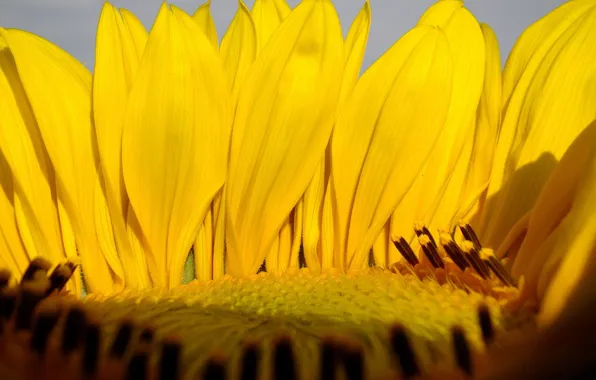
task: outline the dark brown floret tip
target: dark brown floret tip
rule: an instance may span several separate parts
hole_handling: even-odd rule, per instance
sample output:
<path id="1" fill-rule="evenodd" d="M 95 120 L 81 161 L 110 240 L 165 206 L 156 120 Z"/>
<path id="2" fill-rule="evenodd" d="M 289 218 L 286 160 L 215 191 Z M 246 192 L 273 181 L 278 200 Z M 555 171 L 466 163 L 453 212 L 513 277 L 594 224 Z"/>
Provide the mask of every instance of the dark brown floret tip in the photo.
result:
<path id="1" fill-rule="evenodd" d="M 134 326 L 132 322 L 128 321 L 123 321 L 119 327 L 111 346 L 110 351 L 110 356 L 116 359 L 122 358 L 125 354 L 131 342 Z"/>
<path id="2" fill-rule="evenodd" d="M 224 357 L 220 355 L 215 355 L 207 360 L 203 369 L 202 376 L 202 380 L 224 380 L 227 378 L 226 373 L 226 361 Z"/>
<path id="3" fill-rule="evenodd" d="M 406 331 L 404 327 L 400 325 L 396 325 L 391 328 L 390 335 L 390 342 L 392 353 L 396 360 L 400 370 L 404 378 L 410 378 L 420 374 L 420 370 L 417 361 L 415 353 L 412 347 Z"/>
<path id="4" fill-rule="evenodd" d="M 276 380 L 294 380 L 298 378 L 296 371 L 297 370 L 291 337 L 279 337 L 273 346 L 273 374 L 272 378 Z"/>
<path id="5" fill-rule="evenodd" d="M 64 354 L 68 354 L 78 349 L 81 345 L 85 336 L 85 331 L 87 324 L 87 319 L 83 310 L 78 308 L 73 308 L 67 312 L 62 339 L 62 343 L 61 348 Z"/>
<path id="6" fill-rule="evenodd" d="M 87 375 L 92 375 L 97 371 L 101 347 L 101 332 L 100 327 L 96 324 L 92 323 L 87 326 L 85 334 L 85 342 L 83 354 L 83 373 Z"/>
<path id="7" fill-rule="evenodd" d="M 452 338 L 453 350 L 456 364 L 459 369 L 463 372 L 468 375 L 472 375 L 472 365 L 471 352 L 469 344 L 463 329 L 459 327 L 454 327 L 452 330 Z"/>
<path id="8" fill-rule="evenodd" d="M 256 380 L 258 377 L 258 371 L 259 365 L 261 358 L 260 350 L 259 346 L 257 342 L 249 342 L 244 345 L 241 358 L 240 379 L 243 380 Z"/>
<path id="9" fill-rule="evenodd" d="M 486 305 L 481 305 L 478 309 L 478 321 L 484 343 L 487 345 L 491 344 L 493 342 L 495 333 L 494 334 L 494 329 L 489 309 Z"/>
<path id="10" fill-rule="evenodd" d="M 45 352 L 49 336 L 56 326 L 59 319 L 59 310 L 44 310 L 39 312 L 33 330 L 30 342 L 30 349 L 38 354 L 43 355 Z"/>
<path id="11" fill-rule="evenodd" d="M 408 243 L 403 237 L 399 237 L 398 239 L 392 242 L 396 248 L 408 263 L 412 266 L 418 265 L 419 261 L 414 252 Z"/>
<path id="12" fill-rule="evenodd" d="M 37 257 L 31 261 L 28 267 L 22 276 L 21 283 L 23 283 L 27 281 L 31 281 L 35 279 L 37 273 L 40 272 L 46 274 L 53 265 L 47 260 L 41 257 Z"/>

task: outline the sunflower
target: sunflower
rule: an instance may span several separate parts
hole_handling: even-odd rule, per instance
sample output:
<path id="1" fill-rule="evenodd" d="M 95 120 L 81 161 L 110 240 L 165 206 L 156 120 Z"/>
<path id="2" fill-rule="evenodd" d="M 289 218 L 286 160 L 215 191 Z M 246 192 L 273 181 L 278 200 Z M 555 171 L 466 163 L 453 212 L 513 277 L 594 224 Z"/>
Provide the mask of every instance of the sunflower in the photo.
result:
<path id="1" fill-rule="evenodd" d="M 344 39 L 335 9 L 329 0 L 305 0 L 292 10 L 283 0 L 256 0 L 252 11 L 242 3 L 220 44 L 207 2 L 192 15 L 164 3 L 149 34 L 133 14 L 105 3 L 99 22 L 93 75 L 62 49 L 26 31 L 0 29 L 0 208 L 0 376 L 9 379 L 253 379 L 532 378 L 587 378 L 596 374 L 594 341 L 596 248 L 596 73 L 596 0 L 570 0 L 528 28 L 515 44 L 502 74 L 497 38 L 489 26 L 478 22 L 459 0 L 441 0 L 428 9 L 416 25 L 360 76 L 372 12 L 367 0 Z"/>

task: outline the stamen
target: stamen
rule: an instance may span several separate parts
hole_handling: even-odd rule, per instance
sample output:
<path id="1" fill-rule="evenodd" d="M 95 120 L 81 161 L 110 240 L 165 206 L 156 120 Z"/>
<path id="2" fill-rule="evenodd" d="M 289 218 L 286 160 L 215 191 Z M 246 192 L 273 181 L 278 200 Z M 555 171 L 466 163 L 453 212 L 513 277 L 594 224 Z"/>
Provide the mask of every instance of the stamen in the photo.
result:
<path id="1" fill-rule="evenodd" d="M 471 241 L 465 241 L 461 243 L 461 248 L 467 260 L 472 266 L 477 273 L 484 279 L 490 278 L 490 272 L 488 268 L 481 258 L 480 258 L 478 250 L 476 249 Z"/>
<path id="2" fill-rule="evenodd" d="M 503 266 L 501 262 L 495 257 L 492 250 L 488 249 L 483 249 L 479 252 L 482 256 L 483 261 L 487 266 L 499 279 L 503 284 L 510 286 L 517 287 L 517 283 L 509 273 Z"/>
<path id="3" fill-rule="evenodd" d="M 259 348 L 258 343 L 246 343 L 244 347 L 241 362 L 241 367 L 240 380 L 256 380 L 258 376 L 258 370 L 260 359 L 260 352 Z"/>
<path id="4" fill-rule="evenodd" d="M 454 353 L 456 362 L 458 367 L 465 373 L 472 376 L 472 370 L 471 353 L 468 341 L 463 330 L 459 327 L 454 327 L 452 330 L 452 340 Z"/>
<path id="5" fill-rule="evenodd" d="M 40 271 L 46 274 L 53 265 L 47 260 L 41 257 L 37 257 L 31 261 L 28 267 L 22 276 L 21 283 L 34 280 L 36 273 Z"/>
<path id="6" fill-rule="evenodd" d="M 431 243 L 435 248 L 438 247 L 435 240 L 431 233 L 425 225 L 421 224 L 417 224 L 414 226 L 414 230 L 417 236 L 417 237 L 426 236 L 428 237 Z"/>
<path id="7" fill-rule="evenodd" d="M 297 380 L 296 367 L 291 338 L 287 337 L 281 337 L 274 345 L 274 350 L 273 354 L 274 360 L 274 364 L 273 379 L 278 380 Z"/>
<path id="8" fill-rule="evenodd" d="M 16 330 L 27 330 L 31 328 L 33 314 L 36 306 L 44 298 L 48 285 L 47 279 L 46 281 L 37 281 L 33 283 L 27 283 L 22 287 L 21 296 L 16 310 L 15 327 Z"/>
<path id="9" fill-rule="evenodd" d="M 411 346 L 405 330 L 403 327 L 398 325 L 392 328 L 390 334 L 390 341 L 393 354 L 396 356 L 404 378 L 410 378 L 419 375 L 420 371 L 416 359 L 415 354 Z"/>
<path id="10" fill-rule="evenodd" d="M 446 253 L 451 259 L 462 271 L 466 269 L 469 265 L 462 252 L 451 236 L 447 233 L 442 233 L 440 236 L 440 242 L 442 246 Z"/>
<path id="11" fill-rule="evenodd" d="M 67 314 L 63 333 L 62 344 L 62 352 L 66 354 L 70 353 L 77 349 L 80 345 L 85 332 L 87 321 L 84 311 L 78 308 L 72 308 Z"/>
<path id="12" fill-rule="evenodd" d="M 337 348 L 335 342 L 331 338 L 327 338 L 322 342 L 321 347 L 320 370 L 320 380 L 331 379 L 335 379 L 337 363 L 336 358 L 336 352 Z"/>
<path id="13" fill-rule="evenodd" d="M 39 312 L 33 331 L 30 342 L 30 347 L 32 351 L 42 355 L 44 354 L 49 336 L 56 326 L 59 318 L 59 314 L 58 310 L 43 310 Z"/>
<path id="14" fill-rule="evenodd" d="M 399 237 L 399 239 L 393 241 L 393 243 L 397 249 L 408 263 L 412 266 L 418 265 L 419 261 L 414 252 L 408 243 L 403 237 Z"/>
<path id="15" fill-rule="evenodd" d="M 49 275 L 50 286 L 46 294 L 49 295 L 56 290 L 57 292 L 61 291 L 68 282 L 74 272 L 68 266 L 60 264 L 52 272 L 50 276 Z"/>
<path id="16" fill-rule="evenodd" d="M 180 366 L 181 354 L 182 348 L 180 343 L 176 341 L 167 341 L 163 343 L 161 357 L 159 367 L 159 380 L 177 380 L 180 375 Z"/>
<path id="17" fill-rule="evenodd" d="M 222 380 L 226 379 L 226 363 L 224 359 L 220 356 L 216 356 L 211 358 L 207 361 L 203 370 L 203 375 L 202 380 Z"/>
<path id="18" fill-rule="evenodd" d="M 438 253 L 437 248 L 431 241 L 427 235 L 422 235 L 418 238 L 422 248 L 425 255 L 429 260 L 435 269 L 440 268 L 445 268 L 444 263 Z"/>
<path id="19" fill-rule="evenodd" d="M 126 380 L 146 380 L 148 372 L 148 353 L 142 351 L 140 352 L 135 352 L 132 356 L 128 365 Z"/>
<path id="20" fill-rule="evenodd" d="M 480 241 L 477 236 L 471 225 L 466 223 L 467 224 L 460 224 L 459 227 L 461 232 L 465 239 L 472 242 L 477 250 L 480 250 L 482 247 Z"/>
<path id="21" fill-rule="evenodd" d="M 494 339 L 494 329 L 489 309 L 486 305 L 481 305 L 478 310 L 478 318 L 479 324 L 481 331 L 483 340 L 486 345 L 489 345 Z"/>
<path id="22" fill-rule="evenodd" d="M 119 329 L 115 337 L 110 350 L 110 356 L 117 358 L 122 358 L 126 352 L 131 340 L 133 329 L 133 325 L 130 321 L 126 321 L 121 324 Z"/>
<path id="23" fill-rule="evenodd" d="M 100 327 L 96 324 L 88 324 L 85 335 L 85 344 L 83 354 L 83 373 L 86 375 L 90 375 L 94 374 L 97 370 L 99 358 L 100 348 Z"/>

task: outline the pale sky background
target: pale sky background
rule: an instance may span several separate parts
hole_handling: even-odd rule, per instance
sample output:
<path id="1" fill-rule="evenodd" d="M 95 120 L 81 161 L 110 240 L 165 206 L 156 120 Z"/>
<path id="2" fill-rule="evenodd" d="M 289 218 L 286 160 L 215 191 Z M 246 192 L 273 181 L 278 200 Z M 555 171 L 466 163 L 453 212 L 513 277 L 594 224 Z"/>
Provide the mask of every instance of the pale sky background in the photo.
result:
<path id="1" fill-rule="evenodd" d="M 103 0 L 0 0 L 0 26 L 28 30 L 44 37 L 65 49 L 92 70 L 94 62 L 95 31 Z M 564 2 L 566 0 L 467 0 L 466 5 L 475 15 L 479 21 L 487 23 L 493 27 L 499 39 L 503 63 L 516 39 L 527 26 Z M 365 68 L 373 62 L 401 36 L 414 25 L 427 7 L 436 0 L 370 0 L 372 9 L 372 24 L 364 63 Z M 151 26 L 162 0 L 113 0 L 111 4 L 128 9 L 137 15 L 147 28 Z M 212 0 L 212 13 L 221 39 L 237 8 L 237 0 Z M 335 0 L 334 3 L 340 17 L 345 35 L 364 0 Z M 201 4 L 203 0 L 180 0 L 171 2 L 191 13 Z M 287 0 L 290 5 L 294 6 L 301 0 Z M 245 0 L 246 4 L 251 7 L 255 0 Z"/>

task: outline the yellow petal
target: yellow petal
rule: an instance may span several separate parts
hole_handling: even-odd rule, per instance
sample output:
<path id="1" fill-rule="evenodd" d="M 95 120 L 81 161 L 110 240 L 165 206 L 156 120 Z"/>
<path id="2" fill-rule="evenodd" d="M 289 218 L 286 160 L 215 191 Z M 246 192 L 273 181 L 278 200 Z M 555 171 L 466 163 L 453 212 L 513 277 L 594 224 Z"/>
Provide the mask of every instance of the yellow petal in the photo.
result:
<path id="1" fill-rule="evenodd" d="M 267 44 L 273 34 L 282 22 L 290 13 L 291 9 L 286 2 L 286 0 L 255 0 L 251 13 L 254 21 L 256 32 L 258 47 L 258 53 Z"/>
<path id="2" fill-rule="evenodd" d="M 450 181 L 465 177 L 463 173 L 453 176 L 457 164 L 465 165 L 471 152 L 470 139 L 474 132 L 474 122 L 483 87 L 485 68 L 485 44 L 482 30 L 473 15 L 464 7 L 462 1 L 446 0 L 435 3 L 421 18 L 419 25 L 437 26 L 444 28 L 453 58 L 453 90 L 448 117 L 435 147 L 427 162 L 409 191 L 394 212 L 391 224 L 391 236 L 412 237 L 412 223 L 422 223 L 429 224 L 433 219 L 440 223 L 448 222 L 452 218 L 455 205 L 449 203 L 447 209 L 438 210 L 438 205 L 442 203 L 441 199 Z M 446 224 L 439 227 L 446 228 Z M 437 214 L 442 211 L 446 214 Z"/>
<path id="3" fill-rule="evenodd" d="M 509 75 L 518 79 L 504 111 L 503 121 L 493 165 L 486 209 L 484 215 L 486 227 L 482 235 L 485 242 L 494 247 L 498 246 L 513 225 L 533 207 L 542 188 L 555 166 L 573 140 L 596 116 L 596 103 L 590 100 L 596 97 L 596 88 L 591 81 L 596 74 L 596 62 L 593 58 L 596 53 L 596 7 L 592 1 L 590 9 L 585 9 L 586 2 L 569 2 L 582 11 L 581 16 L 569 24 L 567 16 L 555 23 L 556 28 L 549 22 L 543 24 L 555 29 L 559 38 L 550 38 L 547 30 L 543 30 L 547 37 L 535 47 L 531 57 L 525 65 L 525 69 L 521 75 L 509 69 L 505 71 L 504 84 L 511 80 Z M 532 49 L 532 44 L 524 42 L 533 36 L 522 36 L 519 44 Z M 545 17 L 559 19 L 559 11 Z M 515 61 L 509 60 L 508 65 L 521 66 Z"/>
<path id="4" fill-rule="evenodd" d="M 337 121 L 332 142 L 332 184 L 335 194 L 335 255 L 347 254 L 347 267 L 358 268 L 366 265 L 370 248 L 396 206 L 410 186 L 430 153 L 446 119 L 450 101 L 452 70 L 451 56 L 445 34 L 437 28 L 423 26 L 415 28 L 402 38 L 365 73 L 344 105 Z"/>
<path id="5" fill-rule="evenodd" d="M 342 88 L 341 100 L 342 102 L 353 89 L 359 77 L 369 34 L 371 19 L 371 10 L 369 0 L 367 0 L 354 20 L 351 26 L 344 44 L 345 67 L 344 78 Z"/>
<path id="6" fill-rule="evenodd" d="M 211 14 L 211 0 L 207 0 L 205 4 L 201 5 L 195 12 L 192 17 L 195 22 L 196 22 L 200 29 L 205 35 L 210 42 L 213 47 L 217 52 L 218 48 L 218 38 L 215 24 Z"/>
<path id="7" fill-rule="evenodd" d="M 577 185 L 577 194 L 568 215 L 559 227 L 560 231 L 558 238 L 554 246 L 553 252 L 560 254 L 561 259 L 559 264 L 553 267 L 552 276 L 548 281 L 547 290 L 542 303 L 539 318 L 539 324 L 552 324 L 565 310 L 571 304 L 584 301 L 581 296 L 586 292 L 593 292 L 595 270 L 593 265 L 596 260 L 596 215 L 593 211 L 596 201 L 596 157 L 594 149 L 585 149 L 586 144 L 581 142 L 575 142 L 576 147 L 583 145 L 584 149 L 580 149 L 586 159 L 583 163 L 583 170 L 576 170 L 575 178 L 579 172 L 580 181 Z M 593 140 L 596 127 L 596 123 L 593 123 L 588 133 Z M 561 165 L 556 170 L 563 169 Z"/>
<path id="8" fill-rule="evenodd" d="M 122 165 L 125 184 L 138 225 L 132 219 L 128 222 L 143 243 L 152 280 L 156 285 L 173 287 L 180 283 L 184 264 L 212 199 L 224 181 L 231 112 L 229 90 L 221 64 L 209 42 L 194 21 L 183 12 L 175 8 L 171 11 L 163 4 L 151 33 L 128 101 L 122 137 Z"/>
<path id="9" fill-rule="evenodd" d="M 596 150 L 596 122 L 594 122 L 580 134 L 568 149 L 546 183 L 529 218 L 526 236 L 513 264 L 512 269 L 512 274 L 518 277 L 523 274 L 526 279 L 527 292 L 532 296 L 537 296 L 537 289 L 539 278 L 544 272 L 545 268 L 551 268 L 565 256 L 567 250 L 553 252 L 557 247 L 551 244 L 545 244 L 550 235 L 554 234 L 559 225 L 567 216 L 571 209 L 579 191 L 583 191 L 582 187 L 587 180 L 586 176 L 592 163 L 594 154 Z"/>
<path id="10" fill-rule="evenodd" d="M 303 221 L 302 234 L 303 248 L 305 259 L 309 269 L 314 270 L 320 269 L 320 259 L 318 255 L 320 241 L 321 219 L 322 206 L 329 175 L 325 172 L 328 167 L 323 159 L 316 169 L 313 177 L 303 196 L 302 202 L 303 212 Z"/>
<path id="11" fill-rule="evenodd" d="M 12 55 L 3 38 L 0 38 L 0 92 L 3 96 L 0 106 L 0 148 L 10 170 L 5 173 L 7 190 L 11 193 L 6 195 L 14 206 L 18 227 L 28 260 L 38 256 L 43 256 L 55 262 L 62 261 L 66 258 L 62 243 L 56 198 L 56 191 L 53 170 L 34 116 L 30 106 Z M 10 226 L 15 215 L 5 214 L 12 220 L 7 220 L 8 225 L 6 234 L 11 235 Z M 25 262 L 25 258 L 19 258 L 20 266 Z M 16 243 L 11 237 L 12 244 Z"/>
<path id="12" fill-rule="evenodd" d="M 257 44 L 255 27 L 250 12 L 242 0 L 238 0 L 238 10 L 231 23 L 222 40 L 220 52 L 224 67 L 231 86 L 234 99 L 236 99 L 239 91 L 246 78 L 251 67 L 256 57 L 257 51 Z"/>
<path id="13" fill-rule="evenodd" d="M 255 273 L 271 247 L 275 237 L 309 183 L 322 157 L 329 138 L 341 86 L 343 56 L 341 31 L 336 13 L 329 1 L 315 1 L 300 4 L 286 20 L 257 58 L 238 101 L 231 145 L 229 173 L 227 184 L 227 272 L 237 275 Z"/>
<path id="14" fill-rule="evenodd" d="M 209 207 L 196 238 L 194 244 L 194 262 L 196 278 L 201 281 L 208 281 L 213 279 L 213 211 L 211 207 Z"/>
<path id="15" fill-rule="evenodd" d="M 499 132 L 500 124 L 501 96 L 502 88 L 499 46 L 495 34 L 488 25 L 480 24 L 485 43 L 485 71 L 483 89 L 472 125 L 473 131 L 466 138 L 463 149 L 446 188 L 441 196 L 435 212 L 429 224 L 432 229 L 441 228 L 453 228 L 469 214 L 481 197 L 488 186 L 493 157 Z"/>
<path id="16" fill-rule="evenodd" d="M 14 196 L 14 189 L 11 170 L 2 153 L 0 151 L 0 249 L 2 253 L 0 256 L 0 268 L 10 270 L 15 276 L 19 276 L 26 270 L 30 260 L 27 254 L 20 238 L 15 215 L 13 202 Z"/>
<path id="17" fill-rule="evenodd" d="M 86 282 L 90 291 L 102 289 L 110 291 L 113 283 L 112 274 L 118 278 L 122 276 L 122 267 L 115 252 L 102 252 L 99 245 L 95 220 L 95 205 L 96 187 L 100 186 L 98 173 L 99 167 L 94 150 L 94 137 L 91 119 L 91 77 L 88 71 L 78 62 L 62 50 L 42 39 L 29 33 L 16 30 L 2 30 L 0 33 L 7 43 L 14 57 L 18 71 L 50 159 L 55 171 L 58 197 L 63 204 L 74 231 L 78 249 L 81 255 L 83 269 L 94 268 L 86 272 Z"/>
<path id="18" fill-rule="evenodd" d="M 146 42 L 147 36 L 143 27 L 135 16 L 129 12 L 120 12 L 109 3 L 105 3 L 100 18 L 97 34 L 94 76 L 93 81 L 93 111 L 96 136 L 107 200 L 110 217 L 101 214 L 107 212 L 98 197 L 97 201 L 98 225 L 103 240 L 109 241 L 115 238 L 118 248 L 119 256 L 123 264 L 124 278 L 128 287 L 141 288 L 150 284 L 143 252 L 132 249 L 126 231 L 126 216 L 129 202 L 122 175 L 121 152 L 122 128 L 128 95 L 133 83 Z M 114 237 L 110 237 L 112 226 L 114 230 Z M 110 248 L 104 245 L 104 249 Z"/>

